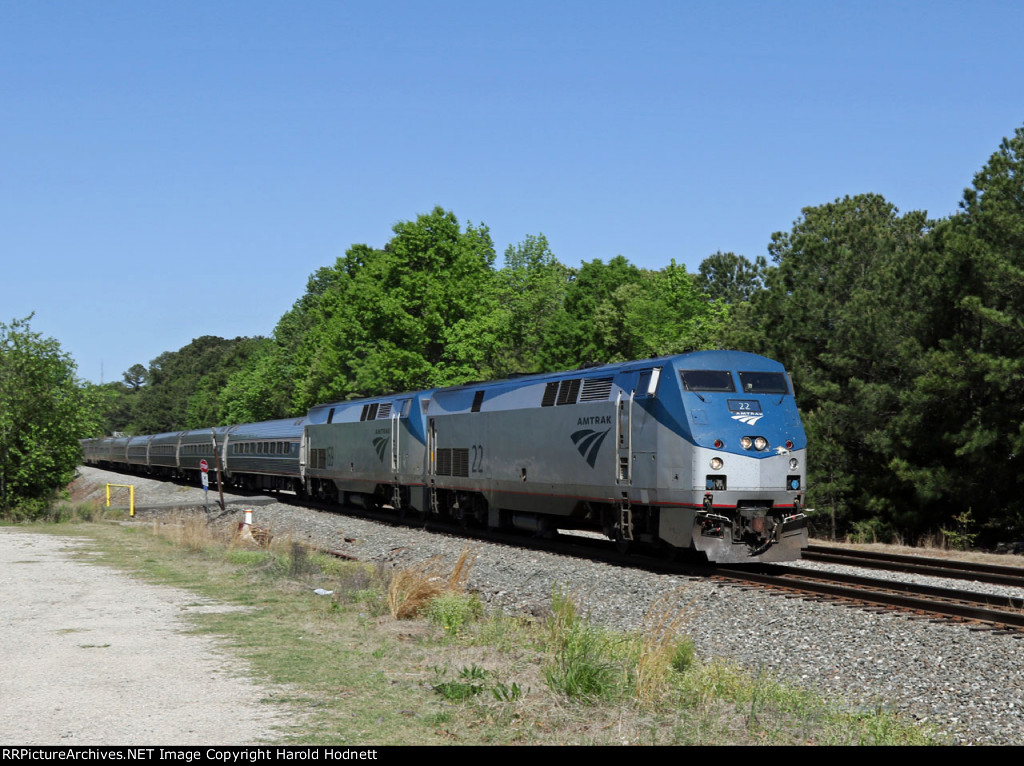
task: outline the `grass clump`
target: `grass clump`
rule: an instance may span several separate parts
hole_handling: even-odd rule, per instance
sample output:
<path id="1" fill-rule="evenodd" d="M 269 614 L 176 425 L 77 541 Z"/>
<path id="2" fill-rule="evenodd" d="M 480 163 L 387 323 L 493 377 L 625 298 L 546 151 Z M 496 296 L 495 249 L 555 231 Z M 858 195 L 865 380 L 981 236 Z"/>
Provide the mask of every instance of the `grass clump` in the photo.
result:
<path id="1" fill-rule="evenodd" d="M 635 669 L 635 698 L 642 703 L 653 703 L 678 679 L 678 675 L 687 671 L 694 663 L 696 652 L 693 641 L 680 633 L 689 620 L 692 601 L 678 606 L 684 591 L 675 591 L 661 597 L 646 613 L 637 643 L 637 653 Z"/>
<path id="2" fill-rule="evenodd" d="M 475 595 L 457 591 L 445 591 L 428 601 L 424 608 L 424 615 L 432 623 L 440 627 L 450 636 L 456 636 L 466 624 L 476 620 L 483 616 L 483 606 Z"/>
<path id="3" fill-rule="evenodd" d="M 586 702 L 611 701 L 621 697 L 625 675 L 625 667 L 617 655 L 616 638 L 610 633 L 594 625 L 579 613 L 577 605 L 566 589 L 556 588 L 552 595 L 551 613 L 547 622 L 547 639 L 549 656 L 544 671 L 545 680 L 552 690 L 572 699 Z"/>
<path id="4" fill-rule="evenodd" d="M 387 595 L 387 603 L 390 613 L 397 619 L 408 619 L 418 616 L 430 602 L 446 594 L 464 594 L 465 587 L 469 572 L 477 555 L 472 549 L 467 548 L 462 551 L 455 564 L 447 573 L 442 557 L 435 557 L 416 565 L 396 571 L 392 575 Z"/>
<path id="5" fill-rule="evenodd" d="M 151 530 L 153 534 L 177 546 L 194 553 L 209 551 L 222 551 L 230 541 L 230 537 L 224 528 L 211 524 L 208 516 L 204 514 L 183 512 L 175 512 L 163 517 L 155 517 L 151 523 Z"/>
<path id="6" fill-rule="evenodd" d="M 666 594 L 649 609 L 640 631 L 635 633 L 616 633 L 596 626 L 580 613 L 578 606 L 567 590 L 556 588 L 552 596 L 552 610 L 547 622 L 549 660 L 545 667 L 545 678 L 551 690 L 585 703 L 631 699 L 637 707 L 651 706 L 678 689 L 679 676 L 691 667 L 696 659 L 694 643 L 679 632 L 688 620 L 689 604 L 680 605 L 682 590 Z"/>

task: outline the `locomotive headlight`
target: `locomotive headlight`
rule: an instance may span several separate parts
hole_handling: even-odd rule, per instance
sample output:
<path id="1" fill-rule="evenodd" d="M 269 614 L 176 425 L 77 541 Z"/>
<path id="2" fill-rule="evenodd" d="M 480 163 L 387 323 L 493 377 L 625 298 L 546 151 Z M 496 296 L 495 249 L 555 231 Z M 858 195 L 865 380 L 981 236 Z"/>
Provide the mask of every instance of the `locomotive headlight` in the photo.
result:
<path id="1" fill-rule="evenodd" d="M 764 451 L 769 446 L 767 441 L 764 437 L 758 436 L 753 439 L 754 448 L 759 451 Z"/>
<path id="2" fill-rule="evenodd" d="M 713 470 L 718 471 L 722 469 L 724 462 L 721 458 L 717 457 L 713 457 L 710 462 L 710 465 Z"/>
<path id="3" fill-rule="evenodd" d="M 740 440 L 741 447 L 746 450 L 750 450 L 753 443 L 753 440 L 748 436 L 743 436 Z"/>
<path id="4" fill-rule="evenodd" d="M 789 466 L 790 470 L 796 470 L 799 464 L 799 461 L 795 458 L 791 458 L 789 462 Z"/>

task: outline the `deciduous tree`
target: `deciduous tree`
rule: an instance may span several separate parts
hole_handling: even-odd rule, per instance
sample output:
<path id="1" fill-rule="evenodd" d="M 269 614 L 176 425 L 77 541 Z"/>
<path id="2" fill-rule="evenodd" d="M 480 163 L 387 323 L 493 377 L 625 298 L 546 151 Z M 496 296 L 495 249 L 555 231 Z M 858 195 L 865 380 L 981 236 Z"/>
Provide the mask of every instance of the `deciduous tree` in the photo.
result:
<path id="1" fill-rule="evenodd" d="M 57 492 L 71 480 L 81 457 L 79 440 L 93 434 L 97 426 L 89 396 L 75 378 L 75 363 L 61 348 L 57 340 L 45 337 L 30 328 L 31 317 L 0 325 L 0 511 L 9 516 L 30 518 L 42 514 Z"/>

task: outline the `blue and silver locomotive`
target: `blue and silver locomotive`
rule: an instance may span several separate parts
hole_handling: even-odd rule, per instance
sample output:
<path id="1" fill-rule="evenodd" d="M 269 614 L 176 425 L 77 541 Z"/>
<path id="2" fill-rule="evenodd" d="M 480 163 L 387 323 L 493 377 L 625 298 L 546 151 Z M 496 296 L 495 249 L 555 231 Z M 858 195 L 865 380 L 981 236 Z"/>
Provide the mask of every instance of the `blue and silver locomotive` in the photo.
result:
<path id="1" fill-rule="evenodd" d="M 218 443 L 225 478 L 241 486 L 286 486 L 314 496 L 361 504 L 389 505 L 400 512 L 451 518 L 468 525 L 523 529 L 543 533 L 574 529 L 600 530 L 624 550 L 637 542 L 667 551 L 697 551 L 715 563 L 795 560 L 806 543 L 806 442 L 789 377 L 780 363 L 741 351 L 704 351 L 638 361 L 320 405 L 311 409 L 305 419 L 206 430 L 208 441 Z M 138 452 L 91 440 L 85 443 L 86 462 L 118 465 L 110 456 L 121 454 L 129 469 L 165 470 L 165 462 L 143 465 L 133 461 Z M 179 453 L 196 435 L 188 432 L 152 437 L 152 444 L 168 444 L 177 436 Z M 254 449 L 267 449 L 255 478 Z M 181 470 L 190 470 L 186 454 L 178 454 Z"/>

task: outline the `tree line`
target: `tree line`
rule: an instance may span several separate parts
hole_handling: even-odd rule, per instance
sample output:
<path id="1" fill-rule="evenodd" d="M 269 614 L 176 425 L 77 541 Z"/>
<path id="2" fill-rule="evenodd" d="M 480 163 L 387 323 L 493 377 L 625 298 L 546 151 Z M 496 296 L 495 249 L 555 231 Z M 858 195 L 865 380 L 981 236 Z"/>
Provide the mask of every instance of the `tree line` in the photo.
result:
<path id="1" fill-rule="evenodd" d="M 1024 510 L 1017 471 L 1024 449 L 1021 385 L 1024 368 L 1024 127 L 1005 139 L 964 192 L 956 214 L 936 221 L 919 211 L 901 213 L 880 194 L 861 194 L 804 209 L 789 231 L 774 233 L 765 258 L 718 252 L 706 258 L 695 275 L 673 261 L 659 271 L 639 268 L 621 256 L 569 266 L 559 262 L 543 235 L 531 235 L 506 250 L 500 268 L 487 226 L 461 222 L 441 207 L 398 225 L 382 249 L 359 244 L 309 278 L 306 291 L 280 319 L 271 337 L 225 339 L 207 336 L 131 369 L 115 384 L 85 386 L 97 432 L 149 433 L 296 416 L 315 403 L 602 363 L 705 348 L 738 348 L 780 359 L 792 373 L 809 438 L 809 496 L 819 533 L 914 537 L 971 520 L 983 540 L 1024 534 Z"/>

